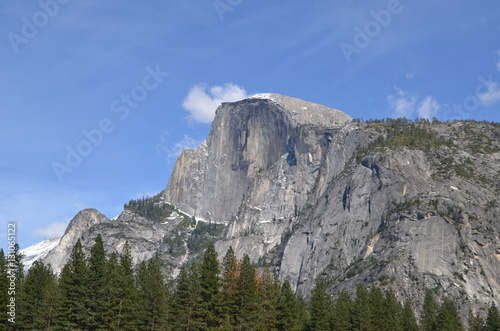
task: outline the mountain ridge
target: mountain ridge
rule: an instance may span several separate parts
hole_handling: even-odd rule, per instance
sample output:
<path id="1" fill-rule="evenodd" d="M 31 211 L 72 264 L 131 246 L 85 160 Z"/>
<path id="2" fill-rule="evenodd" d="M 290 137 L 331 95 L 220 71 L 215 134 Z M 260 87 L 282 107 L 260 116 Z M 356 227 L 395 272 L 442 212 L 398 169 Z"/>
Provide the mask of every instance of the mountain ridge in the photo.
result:
<path id="1" fill-rule="evenodd" d="M 315 117 L 306 116 L 311 103 L 288 97 L 266 94 L 219 106 L 209 137 L 197 150 L 185 150 L 179 157 L 165 190 L 156 196 L 127 204 L 116 221 L 109 220 L 95 210 L 86 210 L 75 216 L 58 246 L 43 259 L 48 264 L 62 265 L 73 241 L 80 237 L 88 249 L 97 233 L 102 233 L 108 253 L 120 251 L 126 241 L 130 243 L 135 264 L 156 254 L 176 273 L 181 265 L 197 259 L 208 242 L 214 242 L 220 257 L 231 245 L 238 257 L 247 254 L 260 265 L 272 267 L 282 280 L 289 280 L 294 290 L 308 293 L 318 275 L 325 278 L 332 293 L 361 284 L 375 283 L 396 290 L 402 297 L 421 302 L 422 288 L 435 288 L 438 293 L 445 293 L 463 304 L 463 314 L 468 307 L 484 305 L 500 297 L 500 210 L 497 198 L 500 188 L 500 125 L 486 122 L 459 121 L 444 123 L 438 121 L 397 119 L 375 120 L 362 123 L 337 110 L 317 105 L 331 116 L 325 125 Z M 291 107 L 304 114 L 294 117 Z"/>

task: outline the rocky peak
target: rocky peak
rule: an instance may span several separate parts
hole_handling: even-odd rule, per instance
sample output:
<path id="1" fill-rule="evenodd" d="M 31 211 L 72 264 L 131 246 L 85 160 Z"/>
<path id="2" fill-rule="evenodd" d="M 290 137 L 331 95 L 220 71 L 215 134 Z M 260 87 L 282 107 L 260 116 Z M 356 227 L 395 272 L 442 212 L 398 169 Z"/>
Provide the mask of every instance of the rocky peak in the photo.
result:
<path id="1" fill-rule="evenodd" d="M 329 126 L 347 123 L 352 121 L 352 118 L 348 115 L 338 110 L 314 103 L 291 97 L 272 93 L 261 93 L 252 96 L 245 100 L 268 100 L 280 106 L 291 118 L 296 125 L 303 124 L 314 124 L 318 125 Z"/>

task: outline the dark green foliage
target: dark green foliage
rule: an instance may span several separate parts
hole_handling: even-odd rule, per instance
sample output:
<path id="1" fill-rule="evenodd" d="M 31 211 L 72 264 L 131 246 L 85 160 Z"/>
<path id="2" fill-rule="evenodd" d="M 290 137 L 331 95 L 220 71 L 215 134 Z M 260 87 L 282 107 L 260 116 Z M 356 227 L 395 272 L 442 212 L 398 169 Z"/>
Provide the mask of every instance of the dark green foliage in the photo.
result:
<path id="1" fill-rule="evenodd" d="M 267 267 L 266 267 L 263 272 L 260 279 L 260 283 L 258 287 L 260 289 L 259 292 L 260 300 L 262 308 L 262 324 L 263 330 L 276 330 L 277 310 L 277 300 L 279 296 L 280 291 L 280 287 L 279 282 L 273 275 Z"/>
<path id="2" fill-rule="evenodd" d="M 222 322 L 220 307 L 220 281 L 219 277 L 220 271 L 217 253 L 213 244 L 210 244 L 204 254 L 200 266 L 199 264 L 200 298 L 201 300 L 199 304 L 198 311 L 204 328 L 209 330 L 217 328 Z"/>
<path id="3" fill-rule="evenodd" d="M 56 309 L 56 330 L 81 330 L 88 329 L 90 312 L 86 304 L 89 291 L 88 284 L 88 264 L 80 240 L 78 240 L 71 253 L 68 263 L 64 266 L 60 276 L 58 290 L 58 297 Z"/>
<path id="4" fill-rule="evenodd" d="M 234 329 L 236 325 L 239 312 L 238 281 L 240 272 L 240 267 L 239 262 L 234 253 L 234 252 L 230 246 L 223 259 L 222 264 L 221 291 L 221 299 L 223 323 L 225 327 Z"/>
<path id="5" fill-rule="evenodd" d="M 435 331 L 437 328 L 437 315 L 438 305 L 435 300 L 434 296 L 431 290 L 427 289 L 425 293 L 422 315 L 421 316 L 421 322 L 420 324 L 423 331 Z"/>
<path id="6" fill-rule="evenodd" d="M 140 216 L 142 216 L 154 221 L 161 221 L 170 216 L 173 210 L 174 210 L 173 206 L 163 202 L 162 198 L 163 192 L 153 197 L 145 197 L 135 200 L 130 200 L 129 203 L 124 205 L 124 210 L 129 210 Z"/>
<path id="7" fill-rule="evenodd" d="M 500 314 L 498 309 L 494 303 L 492 303 L 489 308 L 487 313 L 485 325 L 485 331 L 500 331 Z"/>
<path id="8" fill-rule="evenodd" d="M 7 263 L 3 249 L 0 249 L 0 306 L 5 308 L 9 304 L 10 298 L 9 293 L 9 279 L 7 273 Z M 5 314 L 0 319 L 0 330 L 5 330 L 9 324 L 8 320 L 9 316 Z"/>
<path id="9" fill-rule="evenodd" d="M 479 314 L 475 314 L 471 311 L 470 310 L 467 321 L 468 325 L 468 331 L 483 331 L 484 329 L 484 320 Z"/>
<path id="10" fill-rule="evenodd" d="M 194 318 L 194 310 L 195 304 L 197 304 L 199 300 L 193 300 L 193 289 L 191 285 L 190 278 L 186 269 L 182 268 L 177 278 L 173 301 L 171 307 L 171 318 L 172 322 L 171 325 L 173 330 L 197 330 Z"/>
<path id="11" fill-rule="evenodd" d="M 437 316 L 437 326 L 436 331 L 460 331 L 465 330 L 459 316 L 454 302 L 450 299 L 445 297 L 442 302 Z"/>
<path id="12" fill-rule="evenodd" d="M 416 318 L 413 310 L 409 301 L 405 301 L 404 307 L 403 308 L 401 324 L 402 326 L 402 330 L 407 331 L 419 331 L 420 329 Z"/>
<path id="13" fill-rule="evenodd" d="M 255 269 L 251 264 L 249 256 L 245 254 L 242 260 L 239 277 L 237 281 L 238 297 L 238 309 L 239 315 L 237 319 L 237 328 L 244 330 L 248 330 L 254 328 L 259 329 L 259 323 L 263 321 L 260 318 L 261 308 L 259 304 L 259 299 L 257 291 L 257 285 Z"/>
<path id="14" fill-rule="evenodd" d="M 432 291 L 426 290 L 421 316 L 422 328 L 420 329 L 409 301 L 402 306 L 393 292 L 389 290 L 384 293 L 380 288 L 373 286 L 369 289 L 360 285 L 353 296 L 346 290 L 341 291 L 335 301 L 329 296 L 326 283 L 322 278 L 318 278 L 307 303 L 301 295 L 294 293 L 289 282 L 280 283 L 275 275 L 267 268 L 257 272 L 246 254 L 239 263 L 231 247 L 227 252 L 220 266 L 214 244 L 209 244 L 201 261 L 181 270 L 170 293 L 157 257 L 141 263 L 134 275 L 130 250 L 128 243 L 120 255 L 113 253 L 107 260 L 102 239 L 98 235 L 87 259 L 80 241 L 75 245 L 58 281 L 49 267 L 38 261 L 29 270 L 18 293 L 18 316 L 16 326 L 0 324 L 0 330 L 223 330 L 254 330 L 275 331 L 279 330 L 390 331 L 408 331 L 429 330 L 433 331 L 464 330 L 454 302 L 445 297 L 440 305 L 435 300 Z M 500 316 L 496 306 L 491 303 L 485 320 L 479 315 L 469 314 L 468 323 L 470 331 L 500 331 Z M 0 249 L 0 274 L 6 279 L 6 258 Z M 0 287 L 6 289 L 7 283 L 0 280 Z M 7 303 L 8 298 L 4 295 L 0 299 Z"/>
<path id="15" fill-rule="evenodd" d="M 201 221 L 196 223 L 196 227 L 193 231 L 187 242 L 188 249 L 192 252 L 197 252 L 202 250 L 207 247 L 224 234 L 225 225 L 221 224 L 201 222 Z"/>
<path id="16" fill-rule="evenodd" d="M 347 331 L 351 330 L 351 312 L 353 308 L 353 303 L 350 294 L 346 289 L 340 292 L 338 297 L 334 305 L 331 325 L 333 330 L 338 331 Z"/>
<path id="17" fill-rule="evenodd" d="M 356 292 L 356 297 L 353 304 L 352 319 L 352 326 L 353 330 L 360 330 L 358 331 L 367 330 L 373 330 L 373 322 L 372 309 L 371 305 L 373 301 L 368 290 L 364 286 L 358 285 Z"/>
<path id="18" fill-rule="evenodd" d="M 319 276 L 316 280 L 315 286 L 312 291 L 312 295 L 310 301 L 310 310 L 311 318 L 310 329 L 313 331 L 328 330 L 330 323 L 330 318 L 331 304 L 330 295 L 326 291 L 326 284 L 323 278 Z"/>
<path id="19" fill-rule="evenodd" d="M 161 330 L 166 329 L 168 308 L 167 305 L 167 289 L 158 259 L 156 257 L 140 264 L 137 275 L 137 284 L 139 292 L 139 329 L 150 330 Z"/>
<path id="20" fill-rule="evenodd" d="M 278 301 L 278 316 L 277 325 L 279 330 L 300 330 L 300 321 L 298 320 L 299 312 L 297 300 L 294 294 L 288 281 L 284 281 L 280 291 L 280 295 Z"/>
<path id="21" fill-rule="evenodd" d="M 93 246 L 91 249 L 88 261 L 88 272 L 87 276 L 88 290 L 85 303 L 88 307 L 89 313 L 89 325 L 91 329 L 97 329 L 106 325 L 105 316 L 109 308 L 110 298 L 108 289 L 107 266 L 107 260 L 101 235 L 99 234 L 96 238 Z"/>
<path id="22" fill-rule="evenodd" d="M 46 266 L 38 260 L 34 262 L 28 272 L 23 284 L 22 289 L 19 293 L 18 317 L 16 323 L 22 325 L 24 329 L 33 330 L 42 330 L 54 324 L 55 306 L 55 299 L 56 279 L 50 266 Z"/>

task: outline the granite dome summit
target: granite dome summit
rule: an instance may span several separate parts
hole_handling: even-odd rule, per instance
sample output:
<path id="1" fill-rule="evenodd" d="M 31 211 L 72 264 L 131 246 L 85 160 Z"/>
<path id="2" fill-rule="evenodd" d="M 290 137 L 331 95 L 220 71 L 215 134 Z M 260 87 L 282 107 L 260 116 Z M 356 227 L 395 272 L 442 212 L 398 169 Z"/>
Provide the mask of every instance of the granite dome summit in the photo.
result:
<path id="1" fill-rule="evenodd" d="M 223 104 L 218 108 L 208 138 L 195 150 L 185 150 L 179 157 L 165 190 L 155 197 L 129 202 L 116 220 L 110 220 L 95 210 L 85 210 L 75 217 L 58 245 L 43 259 L 59 271 L 76 240 L 81 237 L 85 247 L 90 248 L 97 233 L 102 235 L 108 252 L 120 252 L 126 241 L 130 244 L 135 264 L 156 254 L 176 272 L 184 264 L 197 258 L 209 242 L 214 242 L 219 254 L 223 254 L 231 245 L 239 258 L 245 253 L 260 266 L 268 266 L 276 270 L 281 280 L 289 280 L 295 290 L 308 294 L 317 276 L 321 275 L 327 280 L 332 293 L 361 284 L 373 283 L 395 289 L 400 296 L 420 301 L 423 287 L 432 288 L 453 298 L 467 311 L 468 307 L 484 305 L 500 297 L 500 167 L 500 125 L 488 122 L 458 121 L 447 123 L 388 119 L 359 123 L 341 111 L 293 98 L 274 94 L 258 94 L 244 100 Z"/>

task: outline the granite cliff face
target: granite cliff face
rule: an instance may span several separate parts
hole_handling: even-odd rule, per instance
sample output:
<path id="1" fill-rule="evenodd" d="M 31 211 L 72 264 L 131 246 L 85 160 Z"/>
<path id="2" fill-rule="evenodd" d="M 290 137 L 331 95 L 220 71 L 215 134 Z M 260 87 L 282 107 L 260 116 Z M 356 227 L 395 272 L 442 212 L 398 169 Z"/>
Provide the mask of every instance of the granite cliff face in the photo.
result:
<path id="1" fill-rule="evenodd" d="M 500 209 L 498 199 L 500 191 L 500 126 L 496 124 L 472 122 L 434 123 L 423 121 L 413 123 L 403 120 L 373 121 L 369 123 L 358 123 L 342 112 L 300 100 L 275 94 L 262 94 L 237 102 L 223 104 L 219 107 L 209 136 L 197 150 L 185 150 L 179 158 L 165 191 L 139 206 L 128 205 L 117 220 L 110 220 L 94 210 L 84 210 L 74 218 L 60 242 L 43 260 L 60 270 L 77 238 L 81 237 L 86 247 L 90 247 L 97 233 L 102 234 L 109 252 L 120 252 L 126 240 L 131 245 L 135 263 L 157 254 L 174 270 L 198 257 L 206 242 L 213 240 L 221 256 L 231 245 L 239 257 L 248 253 L 253 261 L 276 268 L 281 279 L 288 279 L 296 289 L 308 294 L 318 274 L 329 280 L 332 293 L 362 283 L 374 283 L 393 288 L 403 296 L 419 301 L 424 287 L 448 294 L 467 307 L 500 299 Z M 163 213 L 154 219 L 142 212 L 146 206 L 160 208 Z"/>

